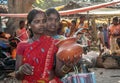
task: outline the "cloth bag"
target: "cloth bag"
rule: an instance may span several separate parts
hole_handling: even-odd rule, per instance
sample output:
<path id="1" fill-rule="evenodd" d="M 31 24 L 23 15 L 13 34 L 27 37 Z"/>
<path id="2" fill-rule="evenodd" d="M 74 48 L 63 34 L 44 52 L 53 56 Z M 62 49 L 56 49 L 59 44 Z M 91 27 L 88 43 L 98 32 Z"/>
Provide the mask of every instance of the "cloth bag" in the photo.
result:
<path id="1" fill-rule="evenodd" d="M 68 74 L 63 78 L 61 79 L 63 83 L 96 83 L 96 80 L 94 72 L 90 72 L 92 73 L 82 73 L 74 74 L 76 73 L 72 74 Z"/>

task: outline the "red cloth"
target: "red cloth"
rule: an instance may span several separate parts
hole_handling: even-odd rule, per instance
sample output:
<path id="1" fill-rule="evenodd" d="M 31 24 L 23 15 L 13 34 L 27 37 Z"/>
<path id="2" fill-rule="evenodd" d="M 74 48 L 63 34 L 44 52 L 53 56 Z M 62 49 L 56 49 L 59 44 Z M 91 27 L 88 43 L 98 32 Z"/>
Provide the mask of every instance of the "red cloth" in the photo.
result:
<path id="1" fill-rule="evenodd" d="M 28 34 L 26 28 L 21 29 L 17 30 L 16 35 L 17 33 L 17 37 L 22 41 L 24 41 L 28 40 Z"/>
<path id="2" fill-rule="evenodd" d="M 38 82 L 41 78 L 44 79 L 42 78 L 48 79 L 49 77 L 49 72 L 52 70 L 53 66 L 54 56 L 57 50 L 57 49 L 56 45 L 55 47 L 56 39 L 54 43 L 53 41 L 54 39 L 48 36 L 41 36 L 39 40 L 34 42 L 30 44 L 26 43 L 27 42 L 19 43 L 19 44 L 17 48 L 17 54 L 23 55 L 24 59 L 23 57 L 23 63 L 28 63 L 32 66 L 34 66 L 34 74 L 32 75 L 26 75 L 24 80 L 27 81 L 29 82 L 28 83 L 36 83 L 37 83 L 37 80 Z M 57 80 L 57 82 L 55 83 L 59 83 L 61 82 Z M 28 82 L 25 82 L 26 83 L 27 83 Z M 46 61 L 47 60 L 49 61 Z"/>

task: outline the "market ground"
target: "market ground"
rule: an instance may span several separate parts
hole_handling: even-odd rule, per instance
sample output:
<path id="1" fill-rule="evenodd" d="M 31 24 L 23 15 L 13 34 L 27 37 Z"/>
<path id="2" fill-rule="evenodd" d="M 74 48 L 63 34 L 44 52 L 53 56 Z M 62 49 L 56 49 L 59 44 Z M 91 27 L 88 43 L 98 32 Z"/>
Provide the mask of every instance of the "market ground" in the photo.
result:
<path id="1" fill-rule="evenodd" d="M 120 83 L 120 69 L 111 69 L 97 68 L 91 68 L 90 70 L 93 72 L 95 72 L 96 79 L 96 83 Z M 8 83 L 21 83 L 19 82 L 9 82 L 11 81 L 7 82 Z M 1 79 L 0 83 L 4 83 Z M 13 74 L 10 74 L 14 76 L 14 72 Z"/>
<path id="2" fill-rule="evenodd" d="M 91 68 L 90 70 L 94 72 L 95 72 L 96 79 L 96 83 L 120 83 L 120 69 L 111 69 L 97 68 Z"/>

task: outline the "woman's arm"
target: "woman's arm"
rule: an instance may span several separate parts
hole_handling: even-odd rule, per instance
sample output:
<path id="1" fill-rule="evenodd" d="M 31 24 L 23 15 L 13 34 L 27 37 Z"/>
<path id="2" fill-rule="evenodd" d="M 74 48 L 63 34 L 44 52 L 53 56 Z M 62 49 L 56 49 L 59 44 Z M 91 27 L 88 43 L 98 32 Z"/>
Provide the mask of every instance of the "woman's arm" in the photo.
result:
<path id="1" fill-rule="evenodd" d="M 61 79 L 63 77 L 71 71 L 73 66 L 73 63 L 69 62 L 69 61 L 65 63 L 57 58 L 56 57 L 56 61 L 55 72 L 56 76 L 60 77 Z"/>
<path id="2" fill-rule="evenodd" d="M 19 55 L 16 56 L 16 61 L 15 72 L 16 70 L 15 77 L 19 80 L 23 80 L 24 76 L 24 75 L 21 71 L 21 67 L 20 67 L 22 64 L 22 60 L 23 56 Z"/>
<path id="3" fill-rule="evenodd" d="M 34 67 L 29 64 L 30 63 L 25 63 L 23 64 L 22 60 L 23 62 L 23 56 L 19 55 L 17 55 L 16 62 L 16 74 L 15 75 L 18 80 L 23 80 L 25 75 L 33 75 Z"/>
<path id="4" fill-rule="evenodd" d="M 66 73 L 62 72 L 62 69 L 61 69 L 64 64 L 64 63 L 57 58 L 56 59 L 55 72 L 56 76 L 60 77 L 60 78 L 64 76 L 65 74 Z"/>
<path id="5" fill-rule="evenodd" d="M 17 47 L 16 58 L 16 65 L 15 70 L 16 72 L 15 77 L 19 80 L 23 80 L 25 75 L 29 75 L 33 74 L 33 70 L 34 68 L 27 63 L 24 63 L 23 65 L 23 58 L 24 54 L 23 56 L 24 52 L 24 51 L 26 47 L 26 45 L 25 47 L 26 43 L 19 43 Z"/>

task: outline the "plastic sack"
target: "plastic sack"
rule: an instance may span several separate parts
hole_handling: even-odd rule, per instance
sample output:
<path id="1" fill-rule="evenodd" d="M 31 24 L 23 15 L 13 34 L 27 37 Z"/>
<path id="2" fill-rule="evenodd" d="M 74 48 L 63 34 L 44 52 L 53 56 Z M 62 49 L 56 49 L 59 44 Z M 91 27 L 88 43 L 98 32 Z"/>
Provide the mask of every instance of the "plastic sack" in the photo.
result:
<path id="1" fill-rule="evenodd" d="M 90 72 L 92 73 L 85 73 L 73 74 L 69 75 L 69 74 L 63 78 L 61 79 L 63 83 L 96 83 L 96 80 L 94 72 Z"/>

